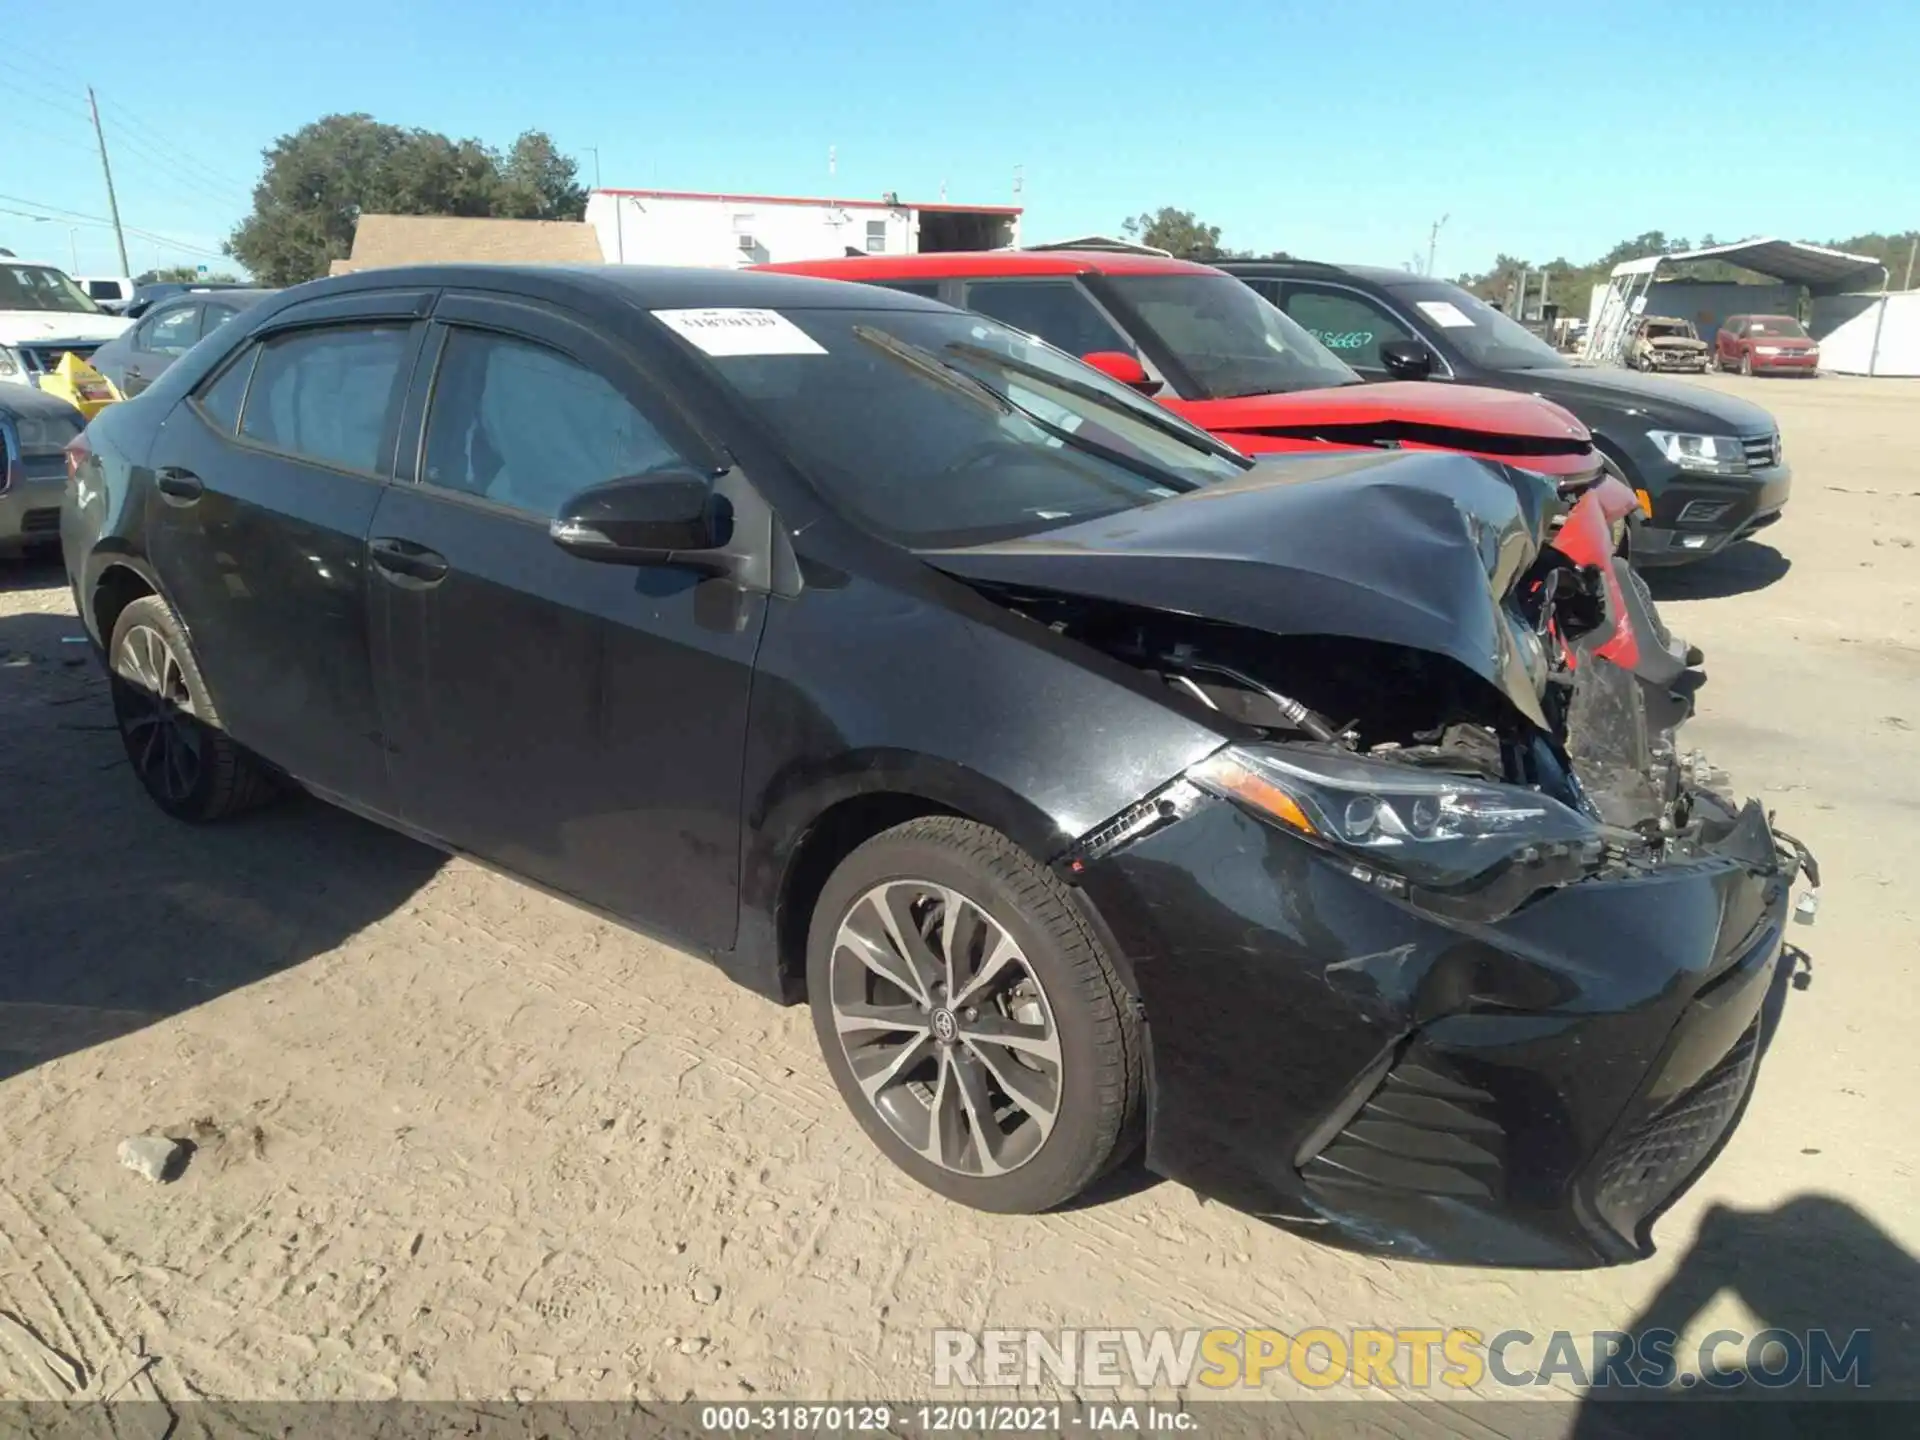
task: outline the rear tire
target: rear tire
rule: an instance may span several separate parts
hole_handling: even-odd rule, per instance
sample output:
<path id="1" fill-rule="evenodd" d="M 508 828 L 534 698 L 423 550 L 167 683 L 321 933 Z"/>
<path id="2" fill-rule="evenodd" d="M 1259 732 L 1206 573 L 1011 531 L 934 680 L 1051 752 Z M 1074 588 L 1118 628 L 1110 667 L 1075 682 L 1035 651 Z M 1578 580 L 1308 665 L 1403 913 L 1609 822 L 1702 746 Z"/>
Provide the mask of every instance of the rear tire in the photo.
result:
<path id="1" fill-rule="evenodd" d="M 835 1083 L 863 1129 L 889 1159 L 928 1189 L 979 1210 L 1033 1214 L 1069 1201 L 1132 1151 L 1138 1141 L 1144 1090 L 1144 1039 L 1137 1009 L 1070 890 L 1007 837 L 977 822 L 928 816 L 890 829 L 853 851 L 828 880 L 811 918 L 807 984 L 817 1036 Z"/>
<path id="2" fill-rule="evenodd" d="M 107 649 L 114 713 L 131 765 L 152 798 L 167 814 L 189 822 L 212 822 L 256 807 L 275 796 L 278 786 L 260 764 L 225 733 L 180 624 L 164 601 L 154 595 L 129 602 L 117 619 Z"/>

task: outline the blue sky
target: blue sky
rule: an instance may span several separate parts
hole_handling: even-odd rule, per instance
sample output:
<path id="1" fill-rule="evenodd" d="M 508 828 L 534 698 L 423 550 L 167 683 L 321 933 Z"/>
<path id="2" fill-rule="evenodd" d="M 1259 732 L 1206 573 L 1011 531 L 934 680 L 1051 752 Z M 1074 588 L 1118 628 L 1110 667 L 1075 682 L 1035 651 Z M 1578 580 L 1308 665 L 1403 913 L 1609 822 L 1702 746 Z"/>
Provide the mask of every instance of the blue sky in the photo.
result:
<path id="1" fill-rule="evenodd" d="M 207 260 L 246 210 L 264 146 L 323 113 L 351 111 L 506 146 L 524 128 L 542 128 L 609 186 L 924 199 L 1010 204 L 1018 166 L 1029 241 L 1116 229 L 1128 213 L 1172 203 L 1222 226 L 1228 245 L 1394 265 L 1425 249 L 1430 224 L 1444 213 L 1436 270 L 1482 269 L 1497 252 L 1584 260 L 1646 229 L 1727 239 L 1764 232 L 1814 240 L 1920 225 L 1920 5 L 1911 0 L 1713 0 L 1709 3 L 1344 0 L 1337 4 L 1224 0 L 1184 15 L 1167 3 L 933 5 L 725 0 L 663 7 L 604 0 L 347 0 L 292 8 L 176 0 L 166 5 L 11 6 L 0 51 L 0 245 L 95 273 L 115 271 L 104 192 L 85 111 L 85 85 L 97 87 L 120 196 L 133 267 Z M 63 211 L 81 219 L 35 222 L 16 210 Z"/>

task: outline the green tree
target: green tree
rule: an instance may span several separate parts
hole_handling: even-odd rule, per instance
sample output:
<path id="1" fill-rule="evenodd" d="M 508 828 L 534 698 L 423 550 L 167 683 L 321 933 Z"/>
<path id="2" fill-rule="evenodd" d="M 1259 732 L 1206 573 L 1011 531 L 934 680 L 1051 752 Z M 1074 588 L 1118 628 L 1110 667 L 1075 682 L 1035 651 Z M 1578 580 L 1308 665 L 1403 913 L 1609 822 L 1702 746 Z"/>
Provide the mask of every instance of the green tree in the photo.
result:
<path id="1" fill-rule="evenodd" d="M 255 188 L 253 211 L 232 234 L 226 249 L 265 285 L 290 285 L 326 274 L 331 261 L 348 256 L 358 218 L 364 213 L 558 219 L 582 219 L 587 195 L 577 182 L 574 163 L 558 153 L 548 136 L 535 130 L 521 135 L 506 158 L 477 139 L 455 140 L 441 133 L 382 124 L 366 114 L 327 115 L 278 140 L 264 153 L 265 169 Z"/>
<path id="2" fill-rule="evenodd" d="M 1200 222 L 1193 212 L 1163 206 L 1157 211 L 1129 218 L 1122 223 L 1122 231 L 1125 236 L 1139 244 L 1165 250 L 1177 257 L 1203 261 L 1226 258 L 1228 253 L 1220 248 L 1221 227 Z"/>

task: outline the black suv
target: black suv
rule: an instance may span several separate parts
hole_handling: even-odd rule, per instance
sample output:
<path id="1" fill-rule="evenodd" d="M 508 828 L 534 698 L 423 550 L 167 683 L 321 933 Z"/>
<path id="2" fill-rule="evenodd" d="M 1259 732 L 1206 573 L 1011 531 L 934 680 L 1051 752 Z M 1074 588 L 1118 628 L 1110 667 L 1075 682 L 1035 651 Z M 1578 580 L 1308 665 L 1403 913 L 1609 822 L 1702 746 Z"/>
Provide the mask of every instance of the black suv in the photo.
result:
<path id="1" fill-rule="evenodd" d="M 1221 264 L 1313 334 L 1368 379 L 1429 379 L 1524 391 L 1560 403 L 1585 423 L 1610 467 L 1640 494 L 1646 517 L 1634 530 L 1631 553 L 1637 566 L 1669 565 L 1704 558 L 1779 518 L 1790 492 L 1791 474 L 1783 460 L 1778 426 L 1768 411 L 1741 399 L 1699 386 L 1571 360 L 1503 313 L 1454 284 L 1397 270 L 1292 260 L 1231 261 Z"/>

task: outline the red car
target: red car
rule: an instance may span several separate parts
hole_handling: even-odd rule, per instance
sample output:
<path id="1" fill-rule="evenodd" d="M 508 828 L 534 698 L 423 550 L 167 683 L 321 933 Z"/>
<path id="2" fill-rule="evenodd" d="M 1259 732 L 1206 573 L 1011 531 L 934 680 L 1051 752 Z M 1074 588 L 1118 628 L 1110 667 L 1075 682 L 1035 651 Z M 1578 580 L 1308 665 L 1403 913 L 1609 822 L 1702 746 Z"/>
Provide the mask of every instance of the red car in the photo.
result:
<path id="1" fill-rule="evenodd" d="M 1108 252 L 996 251 L 840 258 L 776 264 L 758 268 L 883 285 L 976 311 L 1075 355 L 1247 453 L 1378 446 L 1457 450 L 1547 474 L 1568 485 L 1596 475 L 1600 463 L 1586 427 L 1566 409 L 1531 395 L 1474 386 L 1410 382 L 1368 384 L 1313 336 L 1234 278 L 1208 266 L 1156 256 Z"/>
<path id="2" fill-rule="evenodd" d="M 1719 370 L 1737 369 L 1744 375 L 1777 373 L 1812 375 L 1818 371 L 1819 346 L 1793 317 L 1774 315 L 1752 315 L 1729 317 L 1718 330 L 1715 342 L 1715 360 Z"/>

